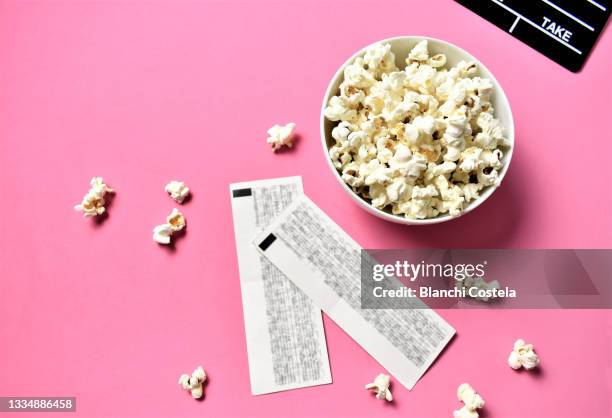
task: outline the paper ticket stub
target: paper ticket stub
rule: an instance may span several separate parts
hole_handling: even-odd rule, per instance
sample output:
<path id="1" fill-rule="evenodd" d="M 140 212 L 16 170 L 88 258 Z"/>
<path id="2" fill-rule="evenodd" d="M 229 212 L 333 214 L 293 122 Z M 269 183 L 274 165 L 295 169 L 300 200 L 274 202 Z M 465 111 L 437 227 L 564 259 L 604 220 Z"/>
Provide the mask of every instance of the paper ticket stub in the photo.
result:
<path id="1" fill-rule="evenodd" d="M 251 388 L 254 395 L 330 383 L 331 377 L 321 310 L 275 266 L 259 253 L 253 243 L 255 236 L 295 199 L 304 193 L 300 176 L 232 184 L 230 190 L 240 278 Z"/>
<path id="2" fill-rule="evenodd" d="M 290 279 L 307 295 L 333 320 L 401 383 L 411 389 L 454 335 L 455 330 L 431 309 L 361 309 L 360 287 L 361 247 L 308 198 L 302 194 L 257 236 L 255 242 L 262 254 Z"/>

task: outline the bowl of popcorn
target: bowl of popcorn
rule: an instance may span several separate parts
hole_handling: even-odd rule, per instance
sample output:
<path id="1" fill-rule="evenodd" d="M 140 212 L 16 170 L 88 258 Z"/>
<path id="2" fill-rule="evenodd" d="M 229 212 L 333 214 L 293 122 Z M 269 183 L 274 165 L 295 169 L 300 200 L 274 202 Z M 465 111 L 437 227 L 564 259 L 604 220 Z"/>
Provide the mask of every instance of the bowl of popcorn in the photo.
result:
<path id="1" fill-rule="evenodd" d="M 324 150 L 330 167 L 341 185 L 361 207 L 381 218 L 402 224 L 433 224 L 453 219 L 476 208 L 496 190 L 506 173 L 511 159 L 514 141 L 514 124 L 510 105 L 502 88 L 487 68 L 467 52 L 447 42 L 431 38 L 406 36 L 387 39 L 373 44 L 359 51 L 346 61 L 333 77 L 325 94 L 321 114 L 321 131 Z"/>

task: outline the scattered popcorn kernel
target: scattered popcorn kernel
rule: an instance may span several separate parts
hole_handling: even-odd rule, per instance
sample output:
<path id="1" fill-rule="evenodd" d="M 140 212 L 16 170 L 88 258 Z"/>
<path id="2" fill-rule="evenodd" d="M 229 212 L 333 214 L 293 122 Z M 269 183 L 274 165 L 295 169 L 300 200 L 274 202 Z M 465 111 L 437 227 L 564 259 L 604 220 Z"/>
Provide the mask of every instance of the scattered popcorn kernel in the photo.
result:
<path id="1" fill-rule="evenodd" d="M 178 232 L 185 228 L 186 224 L 185 218 L 181 212 L 174 208 L 171 213 L 166 219 L 167 223 L 171 227 L 173 232 Z"/>
<path id="2" fill-rule="evenodd" d="M 478 412 L 473 410 L 471 410 L 464 406 L 464 407 L 460 408 L 460 409 L 453 412 L 453 417 L 456 418 L 478 418 L 479 416 Z"/>
<path id="3" fill-rule="evenodd" d="M 170 244 L 171 238 L 173 231 L 170 225 L 166 224 L 162 224 L 155 227 L 153 231 L 153 240 L 158 243 L 166 245 Z"/>
<path id="4" fill-rule="evenodd" d="M 324 110 L 325 118 L 336 123 L 330 134 L 335 142 L 329 149 L 329 157 L 345 182 L 358 194 L 369 201 L 375 207 L 389 210 L 394 214 L 416 219 L 432 218 L 441 214 L 460 215 L 469 203 L 479 198 L 485 188 L 498 186 L 504 152 L 500 149 L 509 147 L 501 123 L 495 118 L 491 95 L 493 86 L 491 81 L 477 76 L 476 63 L 462 61 L 449 69 L 445 54 L 430 54 L 427 41 L 423 40 L 414 46 L 407 56 L 405 69 L 397 69 L 390 44 L 377 44 L 367 48 L 363 55 L 345 68 L 338 94 L 330 98 Z"/>
<path id="5" fill-rule="evenodd" d="M 165 186 L 165 191 L 170 195 L 172 199 L 179 203 L 183 203 L 184 199 L 189 195 L 190 189 L 186 186 L 184 182 L 174 180 L 170 182 Z"/>
<path id="6" fill-rule="evenodd" d="M 455 287 L 465 289 L 468 296 L 481 301 L 487 302 L 493 298 L 488 296 L 486 296 L 492 292 L 478 292 L 482 290 L 486 291 L 496 289 L 500 289 L 499 281 L 495 280 L 488 282 L 482 277 L 476 277 L 468 276 L 461 280 L 455 280 Z M 475 287 L 475 292 L 469 292 L 469 289 L 474 289 Z"/>
<path id="7" fill-rule="evenodd" d="M 90 182 L 91 188 L 84 197 L 81 203 L 74 206 L 75 210 L 82 212 L 85 217 L 101 215 L 106 212 L 104 196 L 108 193 L 114 193 L 114 190 L 106 185 L 101 177 L 93 177 Z"/>
<path id="8" fill-rule="evenodd" d="M 481 396 L 467 383 L 463 383 L 458 387 L 457 396 L 460 401 L 464 403 L 464 406 L 460 409 L 453 412 L 454 418 L 478 418 L 479 415 L 476 409 L 482 409 L 486 403 Z"/>
<path id="9" fill-rule="evenodd" d="M 203 396 L 203 385 L 207 377 L 202 367 L 200 366 L 194 370 L 191 376 L 184 374 L 180 376 L 178 382 L 182 387 L 184 389 L 190 391 L 193 398 L 198 399 Z"/>
<path id="10" fill-rule="evenodd" d="M 268 135 L 267 142 L 271 145 L 274 152 L 278 150 L 283 146 L 292 147 L 294 138 L 293 132 L 295 127 L 295 123 L 288 123 L 286 126 L 275 125 L 267 131 Z"/>
<path id="11" fill-rule="evenodd" d="M 390 376 L 383 374 L 379 374 L 375 379 L 373 383 L 365 385 L 365 389 L 369 390 L 373 390 L 376 394 L 376 399 L 385 399 L 390 402 L 393 400 L 392 394 L 389 388 L 390 384 Z"/>
<path id="12" fill-rule="evenodd" d="M 170 244 L 172 235 L 176 232 L 180 231 L 184 229 L 186 225 L 186 221 L 182 213 L 175 208 L 171 213 L 166 219 L 166 223 L 156 226 L 153 231 L 153 240 L 158 243 L 166 245 Z"/>
<path id="13" fill-rule="evenodd" d="M 535 352 L 532 344 L 526 344 L 524 340 L 519 339 L 514 343 L 514 347 L 508 359 L 508 363 L 510 367 L 516 370 L 520 369 L 522 367 L 527 370 L 533 369 L 540 364 L 540 360 L 538 356 Z"/>

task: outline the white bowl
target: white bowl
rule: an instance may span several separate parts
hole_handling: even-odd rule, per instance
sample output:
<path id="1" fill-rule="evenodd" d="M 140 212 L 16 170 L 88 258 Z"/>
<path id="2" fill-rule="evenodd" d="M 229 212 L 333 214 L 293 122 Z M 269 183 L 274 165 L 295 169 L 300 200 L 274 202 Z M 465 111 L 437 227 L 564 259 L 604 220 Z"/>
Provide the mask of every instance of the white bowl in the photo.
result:
<path id="1" fill-rule="evenodd" d="M 504 129 L 504 133 L 510 144 L 509 149 L 504 149 L 503 165 L 499 174 L 500 183 L 508 169 L 514 146 L 514 122 L 509 102 L 501 86 L 490 71 L 477 59 L 462 49 L 452 44 L 438 39 L 421 36 L 402 36 L 382 40 L 374 44 L 389 43 L 396 58 L 396 65 L 401 69 L 405 67 L 405 59 L 412 48 L 420 41 L 427 39 L 430 55 L 441 53 L 445 54 L 447 58 L 447 67 L 453 66 L 462 60 L 473 61 L 478 64 L 478 75 L 491 80 L 494 87 L 492 101 L 495 111 L 495 117 L 499 119 Z M 442 214 L 434 218 L 420 220 L 407 218 L 402 215 L 395 215 L 388 211 L 375 208 L 368 200 L 355 193 L 344 181 L 330 159 L 328 150 L 335 142 L 331 135 L 331 131 L 337 123 L 326 119 L 323 112 L 330 98 L 339 93 L 339 87 L 343 79 L 343 74 L 345 67 L 353 62 L 358 56 L 362 56 L 369 45 L 357 52 L 346 61 L 337 71 L 330 82 L 324 97 L 321 112 L 321 133 L 324 153 L 329 166 L 338 181 L 346 192 L 365 210 L 379 217 L 389 221 L 405 224 L 433 224 L 455 219 L 473 210 L 488 198 L 497 188 L 493 186 L 486 187 L 477 199 L 469 203 L 465 209 L 457 216 Z"/>

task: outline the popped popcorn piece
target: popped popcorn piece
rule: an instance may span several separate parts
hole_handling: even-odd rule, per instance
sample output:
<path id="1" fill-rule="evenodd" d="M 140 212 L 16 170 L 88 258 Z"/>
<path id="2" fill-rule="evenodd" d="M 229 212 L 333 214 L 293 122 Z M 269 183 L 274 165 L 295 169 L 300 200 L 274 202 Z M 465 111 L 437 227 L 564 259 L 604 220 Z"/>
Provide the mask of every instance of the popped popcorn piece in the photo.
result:
<path id="1" fill-rule="evenodd" d="M 380 374 L 373 380 L 375 381 L 364 386 L 366 390 L 373 390 L 376 394 L 376 399 L 385 399 L 390 402 L 394 399 L 389 388 L 390 384 L 390 375 Z"/>
<path id="2" fill-rule="evenodd" d="M 186 225 L 186 221 L 183 214 L 175 208 L 174 208 L 171 213 L 166 219 L 166 223 L 156 226 L 153 231 L 153 240 L 158 243 L 166 245 L 170 244 L 172 235 L 175 233 L 184 229 Z"/>
<path id="3" fill-rule="evenodd" d="M 469 183 L 465 184 L 464 183 L 461 187 L 464 195 L 465 202 L 469 202 L 478 198 L 480 194 L 479 193 L 483 186 L 479 184 Z"/>
<path id="4" fill-rule="evenodd" d="M 463 383 L 458 387 L 457 394 L 458 400 L 464 403 L 463 407 L 453 412 L 453 418 L 478 418 L 479 414 L 476 410 L 484 408 L 485 403 L 484 399 L 467 383 Z"/>
<path id="5" fill-rule="evenodd" d="M 478 418 L 479 416 L 478 412 L 477 411 L 468 409 L 465 405 L 461 408 L 453 412 L 453 417 L 456 418 Z"/>
<path id="6" fill-rule="evenodd" d="M 179 203 L 183 203 L 184 199 L 189 195 L 190 189 L 186 186 L 184 182 L 174 180 L 170 182 L 165 186 L 165 191 L 169 194 L 172 199 Z"/>
<path id="7" fill-rule="evenodd" d="M 350 124 L 346 122 L 342 122 L 335 127 L 334 127 L 331 134 L 334 139 L 339 142 L 342 142 L 347 140 L 349 135 L 351 132 L 351 124 Z"/>
<path id="8" fill-rule="evenodd" d="M 186 223 L 185 219 L 182 213 L 175 208 L 174 208 L 171 213 L 166 219 L 167 223 L 171 227 L 173 232 L 181 231 L 185 227 Z"/>
<path id="9" fill-rule="evenodd" d="M 484 186 L 490 186 L 499 184 L 499 179 L 498 181 L 499 174 L 497 170 L 490 167 L 485 167 L 477 170 L 477 177 L 478 183 Z"/>
<path id="10" fill-rule="evenodd" d="M 166 224 L 162 224 L 157 226 L 153 229 L 153 240 L 158 243 L 166 245 L 170 244 L 171 238 L 173 231 L 170 225 Z"/>
<path id="11" fill-rule="evenodd" d="M 429 57 L 428 48 L 428 44 L 427 40 L 423 40 L 418 43 L 409 53 L 407 61 L 427 61 Z"/>
<path id="12" fill-rule="evenodd" d="M 459 186 L 451 184 L 444 175 L 439 175 L 434 180 L 434 185 L 438 188 L 441 199 L 438 202 L 437 208 L 440 213 L 448 213 L 452 216 L 458 216 L 462 210 L 464 199 L 462 190 Z"/>
<path id="13" fill-rule="evenodd" d="M 443 54 L 437 54 L 429 58 L 428 63 L 431 66 L 435 68 L 443 67 L 446 63 L 447 60 L 445 55 Z"/>
<path id="14" fill-rule="evenodd" d="M 378 75 L 385 74 L 397 70 L 395 63 L 395 56 L 393 52 L 391 52 L 391 44 L 376 44 L 372 48 L 368 49 L 364 55 L 364 60 L 369 72 Z"/>
<path id="15" fill-rule="evenodd" d="M 477 147 L 470 147 L 461 152 L 459 159 L 459 167 L 461 171 L 468 173 L 473 171 L 480 167 L 481 161 L 482 149 Z"/>
<path id="16" fill-rule="evenodd" d="M 345 96 L 333 96 L 330 100 L 327 106 L 324 111 L 325 117 L 332 121 L 348 121 L 354 119 L 357 115 L 357 111 L 348 107 Z"/>
<path id="17" fill-rule="evenodd" d="M 267 139 L 267 143 L 271 144 L 273 151 L 275 152 L 283 146 L 292 147 L 294 138 L 293 132 L 295 128 L 295 123 L 291 122 L 284 126 L 279 125 L 275 125 L 267 131 L 269 136 Z"/>
<path id="18" fill-rule="evenodd" d="M 498 144 L 505 142 L 503 135 L 503 129 L 499 121 L 493 117 L 489 112 L 480 112 L 476 121 L 477 125 L 481 128 L 481 132 L 476 135 L 474 139 L 475 143 L 485 149 L 493 149 L 497 148 Z"/>
<path id="19" fill-rule="evenodd" d="M 193 398 L 198 399 L 203 396 L 203 385 L 207 377 L 205 372 L 201 366 L 200 366 L 194 370 L 191 376 L 187 374 L 182 374 L 179 378 L 178 382 L 182 387 L 184 389 L 190 391 Z"/>
<path id="20" fill-rule="evenodd" d="M 508 359 L 508 363 L 510 367 L 516 370 L 520 369 L 522 367 L 527 370 L 533 369 L 540 364 L 540 360 L 538 356 L 535 352 L 532 344 L 526 344 L 524 340 L 519 339 L 514 343 L 514 347 Z"/>
<path id="21" fill-rule="evenodd" d="M 408 204 L 407 208 L 402 206 L 403 202 L 398 206 L 403 213 L 407 213 L 411 217 L 417 219 L 423 219 L 435 216 L 439 213 L 436 208 L 439 198 L 438 200 L 439 193 L 435 186 L 431 185 L 424 186 L 426 187 L 416 186 L 412 188 L 411 200 Z"/>
<path id="22" fill-rule="evenodd" d="M 468 276 L 461 280 L 455 280 L 455 287 L 458 288 L 470 289 L 471 288 L 476 288 L 479 290 L 485 290 L 500 289 L 499 281 L 493 280 L 487 283 L 483 277 L 476 277 Z M 469 296 L 475 299 L 485 302 L 489 301 L 492 298 L 485 296 L 481 296 L 479 292 L 477 292 L 478 296 Z M 484 292 L 483 295 L 487 295 Z"/>
<path id="23" fill-rule="evenodd" d="M 338 94 L 330 98 L 324 110 L 325 118 L 338 123 L 332 129 L 331 135 L 335 142 L 329 149 L 329 156 L 342 178 L 356 193 L 369 200 L 373 206 L 382 209 L 390 209 L 392 213 L 415 219 L 431 218 L 446 213 L 456 217 L 488 187 L 499 185 L 499 174 L 503 168 L 503 148 L 508 146 L 501 123 L 495 118 L 491 96 L 493 85 L 490 80 L 476 76 L 477 68 L 475 63 L 462 61 L 448 69 L 445 54 L 430 55 L 427 40 L 422 40 L 409 52 L 404 70 L 397 69 L 390 44 L 377 44 L 370 47 L 344 70 L 344 79 L 340 86 Z"/>
<path id="24" fill-rule="evenodd" d="M 74 206 L 74 209 L 83 213 L 84 217 L 88 217 L 101 215 L 106 212 L 105 203 L 106 203 L 104 197 L 107 193 L 114 193 L 114 190 L 106 185 L 101 177 L 93 177 L 90 181 L 90 185 L 91 187 L 84 197 L 81 203 Z"/>
<path id="25" fill-rule="evenodd" d="M 347 85 L 352 86 L 356 88 L 367 88 L 374 84 L 375 82 L 374 76 L 363 67 L 365 63 L 363 58 L 357 58 L 356 62 L 352 64 L 347 66 L 344 71 L 344 80 Z"/>

